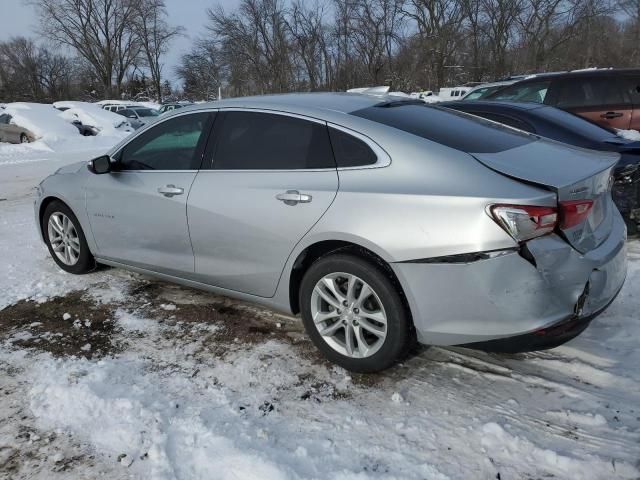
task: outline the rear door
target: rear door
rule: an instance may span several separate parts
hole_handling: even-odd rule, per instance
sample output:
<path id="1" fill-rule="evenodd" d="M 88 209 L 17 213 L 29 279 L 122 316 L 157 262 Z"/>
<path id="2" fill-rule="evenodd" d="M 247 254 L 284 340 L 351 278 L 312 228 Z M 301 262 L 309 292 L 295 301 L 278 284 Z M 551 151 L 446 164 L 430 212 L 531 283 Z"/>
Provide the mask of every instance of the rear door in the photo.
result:
<path id="1" fill-rule="evenodd" d="M 581 116 L 606 128 L 629 129 L 631 122 L 633 110 L 630 98 L 626 93 L 620 79 L 613 76 L 606 76 L 602 75 L 594 76 L 581 75 L 576 77 L 559 80 L 557 94 L 554 105 L 559 108 Z"/>
<path id="2" fill-rule="evenodd" d="M 273 296 L 286 261 L 295 246 L 327 210 L 333 201 L 338 189 L 338 177 L 326 124 L 313 119 L 281 113 L 237 110 L 225 110 L 216 121 L 213 161 L 209 169 L 199 171 L 190 193 L 187 211 L 192 244 L 194 250 L 196 279 L 205 283 L 232 290 L 264 297 Z"/>

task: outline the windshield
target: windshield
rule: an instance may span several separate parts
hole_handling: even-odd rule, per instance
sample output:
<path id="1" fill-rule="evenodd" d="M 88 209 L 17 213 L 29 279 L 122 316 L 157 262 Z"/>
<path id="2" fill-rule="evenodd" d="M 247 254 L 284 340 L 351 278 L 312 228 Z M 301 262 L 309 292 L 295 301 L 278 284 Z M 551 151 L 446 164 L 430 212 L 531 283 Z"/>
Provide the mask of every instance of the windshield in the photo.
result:
<path id="1" fill-rule="evenodd" d="M 551 82 L 549 80 L 544 82 L 533 82 L 521 84 L 516 84 L 501 90 L 490 96 L 491 100 L 508 100 L 520 102 L 527 102 L 544 103 L 545 97 Z"/>
<path id="2" fill-rule="evenodd" d="M 463 98 L 462 100 L 476 100 L 485 98 L 494 92 L 503 87 L 503 85 L 496 85 L 494 86 L 489 86 L 480 88 L 473 91 Z"/>
<path id="3" fill-rule="evenodd" d="M 159 113 L 155 110 L 147 108 L 135 108 L 137 109 L 132 109 L 137 113 L 139 117 L 150 117 L 159 116 Z"/>

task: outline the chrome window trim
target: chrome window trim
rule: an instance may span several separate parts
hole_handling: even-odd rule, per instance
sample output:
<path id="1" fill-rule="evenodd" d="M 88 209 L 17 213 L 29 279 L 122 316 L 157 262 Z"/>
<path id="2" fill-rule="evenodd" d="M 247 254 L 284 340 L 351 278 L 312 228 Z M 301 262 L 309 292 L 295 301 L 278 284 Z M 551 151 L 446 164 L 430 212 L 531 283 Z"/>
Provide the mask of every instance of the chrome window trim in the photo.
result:
<path id="1" fill-rule="evenodd" d="M 236 111 L 262 113 L 287 116 L 320 124 L 339 130 L 364 142 L 373 151 L 377 158 L 376 162 L 370 165 L 346 167 L 334 167 L 310 169 L 226 169 L 204 168 L 197 170 L 124 170 L 117 173 L 134 172 L 187 172 L 191 171 L 202 172 L 246 172 L 250 173 L 271 172 L 317 172 L 358 170 L 388 167 L 391 163 L 391 158 L 385 150 L 369 137 L 350 128 L 314 117 L 275 109 L 230 106 L 217 108 L 205 108 L 172 114 L 166 118 L 158 117 L 158 120 L 148 124 L 148 128 L 141 128 L 131 136 L 126 138 L 126 143 L 116 146 L 116 150 L 109 156 L 114 157 L 119 155 L 130 142 L 149 129 L 164 122 L 180 116 L 198 113 L 218 113 Z"/>

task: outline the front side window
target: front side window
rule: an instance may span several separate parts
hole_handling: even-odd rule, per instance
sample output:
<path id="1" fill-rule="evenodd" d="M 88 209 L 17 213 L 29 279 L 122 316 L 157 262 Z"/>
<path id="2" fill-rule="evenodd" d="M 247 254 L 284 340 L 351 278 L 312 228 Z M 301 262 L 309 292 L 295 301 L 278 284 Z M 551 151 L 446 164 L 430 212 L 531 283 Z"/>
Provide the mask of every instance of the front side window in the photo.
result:
<path id="1" fill-rule="evenodd" d="M 198 169 L 200 165 L 201 155 L 208 132 L 212 113 L 193 113 L 176 117 L 160 123 L 141 134 L 123 148 L 119 161 L 122 170 L 193 170 Z"/>
<path id="2" fill-rule="evenodd" d="M 291 170 L 302 169 L 335 168 L 328 132 L 326 125 L 285 115 L 256 112 L 247 112 L 233 111 L 225 113 L 221 128 L 215 132 L 218 140 L 214 156 L 214 168 L 222 170 L 242 170 L 253 169 L 257 170 L 272 169 Z"/>
<path id="3" fill-rule="evenodd" d="M 515 84 L 500 91 L 490 97 L 493 100 L 507 100 L 519 102 L 525 102 L 544 103 L 551 81 L 543 81 L 541 82 L 530 82 L 522 84 Z"/>
<path id="4" fill-rule="evenodd" d="M 9 124 L 11 118 L 10 115 L 6 114 L 2 114 L 4 115 L 0 115 L 0 124 Z"/>

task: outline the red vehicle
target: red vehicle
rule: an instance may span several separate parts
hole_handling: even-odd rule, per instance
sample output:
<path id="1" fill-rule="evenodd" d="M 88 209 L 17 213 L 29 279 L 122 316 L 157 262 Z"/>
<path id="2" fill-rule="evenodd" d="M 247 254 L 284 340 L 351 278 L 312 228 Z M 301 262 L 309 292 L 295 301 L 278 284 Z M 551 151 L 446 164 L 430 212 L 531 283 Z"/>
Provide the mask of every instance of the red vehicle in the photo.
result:
<path id="1" fill-rule="evenodd" d="M 520 102 L 534 102 L 552 106 L 581 116 L 607 128 L 640 130 L 640 69 L 595 69 L 578 71 L 537 75 L 507 86 L 488 96 L 485 100 L 506 100 Z"/>

